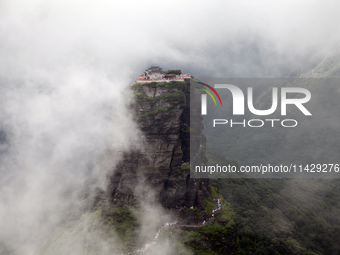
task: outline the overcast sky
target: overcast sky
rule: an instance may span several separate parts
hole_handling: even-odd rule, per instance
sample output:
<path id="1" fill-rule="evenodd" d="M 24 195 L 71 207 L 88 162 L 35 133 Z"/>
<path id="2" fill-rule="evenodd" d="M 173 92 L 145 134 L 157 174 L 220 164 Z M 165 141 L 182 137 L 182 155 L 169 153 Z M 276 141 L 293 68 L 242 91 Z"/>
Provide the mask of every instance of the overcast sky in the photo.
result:
<path id="1" fill-rule="evenodd" d="M 116 150 L 129 150 L 139 135 L 126 103 L 128 95 L 123 95 L 122 91 L 150 65 L 159 65 L 165 69 L 181 69 L 195 76 L 222 77 L 279 77 L 296 76 L 308 69 L 334 50 L 339 43 L 338 12 L 340 2 L 307 0 L 297 1 L 239 1 L 102 1 L 74 0 L 63 1 L 41 0 L 0 0 L 0 174 L 0 239 L 22 248 L 19 254 L 34 254 L 35 247 L 30 244 L 49 231 L 49 226 L 58 222 L 58 213 L 62 212 L 61 204 L 73 203 L 72 196 L 68 202 L 61 194 L 72 187 L 80 187 L 89 174 L 100 186 L 96 165 L 105 148 Z M 44 226 L 40 221 L 45 216 Z"/>
<path id="2" fill-rule="evenodd" d="M 330 49 L 339 42 L 338 17 L 339 1 L 317 1 L 313 0 L 291 1 L 174 1 L 170 2 L 162 1 L 50 1 L 31 0 L 25 1 L 13 0 L 0 2 L 1 39 L 2 72 L 28 71 L 30 67 L 36 69 L 54 69 L 58 66 L 91 66 L 106 72 L 114 82 L 133 78 L 151 64 L 163 66 L 165 68 L 180 68 L 191 71 L 194 76 L 203 73 L 211 76 L 272 77 L 285 76 L 303 69 L 317 58 L 328 53 Z"/>

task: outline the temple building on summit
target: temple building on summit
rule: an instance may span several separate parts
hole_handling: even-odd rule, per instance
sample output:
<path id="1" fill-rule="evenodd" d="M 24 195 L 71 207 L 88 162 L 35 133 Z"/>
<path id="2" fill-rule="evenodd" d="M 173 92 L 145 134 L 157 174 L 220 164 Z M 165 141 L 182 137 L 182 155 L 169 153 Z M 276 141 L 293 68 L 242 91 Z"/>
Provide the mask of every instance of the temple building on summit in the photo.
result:
<path id="1" fill-rule="evenodd" d="M 156 66 L 151 66 L 151 67 L 145 70 L 143 74 L 139 76 L 136 80 L 137 83 L 161 82 L 180 81 L 185 81 L 186 79 L 190 79 L 190 74 L 182 73 L 181 70 L 173 70 L 163 71 L 162 67 Z"/>
<path id="2" fill-rule="evenodd" d="M 163 78 L 164 74 L 164 73 L 161 67 L 157 66 L 151 66 L 151 67 L 145 70 L 144 75 L 149 77 L 151 79 L 159 79 Z"/>

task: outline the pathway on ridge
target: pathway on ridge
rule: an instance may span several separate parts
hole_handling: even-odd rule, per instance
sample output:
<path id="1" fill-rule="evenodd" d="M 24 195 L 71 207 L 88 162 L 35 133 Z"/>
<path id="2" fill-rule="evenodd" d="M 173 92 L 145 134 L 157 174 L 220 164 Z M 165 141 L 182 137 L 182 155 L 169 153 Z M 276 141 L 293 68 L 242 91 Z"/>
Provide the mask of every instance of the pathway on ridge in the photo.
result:
<path id="1" fill-rule="evenodd" d="M 134 251 L 129 252 L 124 254 L 124 252 L 122 255 L 142 254 L 143 254 L 151 247 L 157 244 L 158 238 L 161 232 L 165 229 L 176 225 L 177 223 L 177 221 L 173 221 L 175 222 L 168 222 L 161 226 L 155 235 L 155 236 L 152 242 L 150 242 L 144 245 L 144 247 Z M 218 206 L 216 209 L 212 210 L 212 214 L 211 218 L 208 219 L 211 220 L 214 218 L 214 213 L 220 211 L 221 209 L 221 199 L 219 199 L 212 197 L 211 199 L 216 202 L 217 202 Z M 208 223 L 204 220 L 202 224 L 200 225 L 177 225 L 177 227 L 190 227 L 194 228 L 197 227 L 201 227 Z"/>

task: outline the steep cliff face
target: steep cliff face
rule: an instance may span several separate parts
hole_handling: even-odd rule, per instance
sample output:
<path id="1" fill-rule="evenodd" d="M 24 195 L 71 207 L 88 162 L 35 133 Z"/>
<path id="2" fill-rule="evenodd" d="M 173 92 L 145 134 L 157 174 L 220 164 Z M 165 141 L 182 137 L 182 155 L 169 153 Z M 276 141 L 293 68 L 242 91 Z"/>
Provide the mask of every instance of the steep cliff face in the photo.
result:
<path id="1" fill-rule="evenodd" d="M 138 203 L 139 198 L 145 199 L 149 194 L 145 187 L 152 187 L 156 194 L 155 199 L 159 202 L 166 208 L 175 210 L 183 216 L 188 216 L 187 213 L 193 211 L 187 209 L 193 206 L 204 209 L 204 195 L 209 196 L 208 185 L 208 180 L 190 179 L 190 110 L 189 81 L 185 82 L 141 83 L 134 84 L 131 88 L 135 91 L 135 102 L 134 106 L 140 127 L 144 135 L 144 148 L 126 155 L 110 179 L 109 190 L 113 204 L 134 205 Z"/>

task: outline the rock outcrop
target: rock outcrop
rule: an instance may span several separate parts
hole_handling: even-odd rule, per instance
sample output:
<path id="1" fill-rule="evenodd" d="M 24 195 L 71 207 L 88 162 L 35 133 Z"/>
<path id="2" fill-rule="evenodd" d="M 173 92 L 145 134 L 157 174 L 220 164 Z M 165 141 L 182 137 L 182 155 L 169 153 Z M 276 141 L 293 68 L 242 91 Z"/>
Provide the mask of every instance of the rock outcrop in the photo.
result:
<path id="1" fill-rule="evenodd" d="M 196 179 L 190 178 L 190 89 L 189 91 L 190 82 L 174 82 L 148 83 L 138 83 L 131 86 L 135 94 L 135 102 L 134 106 L 140 127 L 144 135 L 144 148 L 127 154 L 114 172 L 110 179 L 109 189 L 111 201 L 116 205 L 137 205 L 141 199 L 153 199 L 157 202 L 160 202 L 165 208 L 173 210 L 179 213 L 185 218 L 193 218 L 188 214 L 193 214 L 195 210 L 189 210 L 189 208 L 204 209 L 204 195 L 209 196 L 209 188 L 207 179 Z M 154 191 L 154 196 L 150 195 L 148 186 Z"/>

